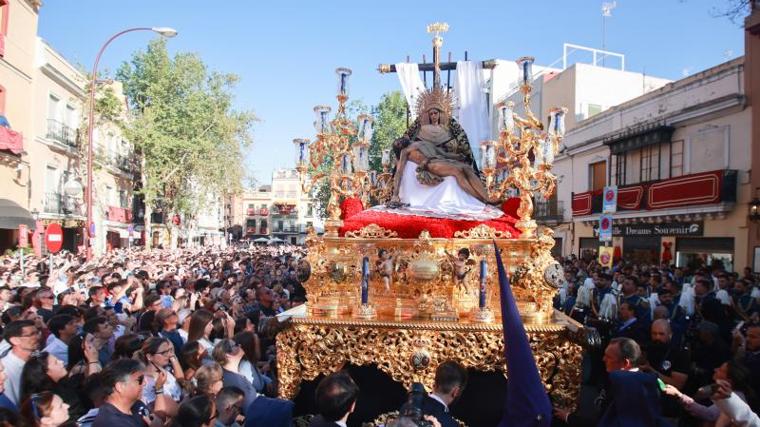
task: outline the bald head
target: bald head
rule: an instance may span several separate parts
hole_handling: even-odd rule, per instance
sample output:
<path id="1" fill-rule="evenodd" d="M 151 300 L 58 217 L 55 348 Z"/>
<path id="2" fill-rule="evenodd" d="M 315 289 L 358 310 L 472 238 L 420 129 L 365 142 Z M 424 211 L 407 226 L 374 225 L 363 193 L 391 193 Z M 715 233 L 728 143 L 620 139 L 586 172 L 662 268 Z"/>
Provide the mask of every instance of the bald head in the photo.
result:
<path id="1" fill-rule="evenodd" d="M 671 340 L 672 336 L 672 330 L 669 321 L 666 319 L 657 319 L 652 323 L 651 330 L 651 341 L 665 344 L 669 344 Z"/>

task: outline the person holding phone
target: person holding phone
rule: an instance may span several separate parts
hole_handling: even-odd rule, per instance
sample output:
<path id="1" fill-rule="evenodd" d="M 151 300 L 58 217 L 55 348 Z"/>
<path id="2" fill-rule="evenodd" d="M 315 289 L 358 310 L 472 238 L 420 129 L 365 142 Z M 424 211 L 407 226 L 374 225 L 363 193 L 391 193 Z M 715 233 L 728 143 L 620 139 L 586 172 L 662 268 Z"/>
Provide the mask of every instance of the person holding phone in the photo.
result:
<path id="1" fill-rule="evenodd" d="M 672 396 L 677 398 L 685 410 L 695 417 L 703 421 L 713 423 L 718 426 L 731 425 L 731 421 L 715 404 L 707 406 L 698 403 L 697 400 L 708 398 L 714 393 L 713 384 L 701 388 L 694 397 L 687 396 L 671 385 L 666 385 L 663 391 L 666 395 Z M 724 363 L 714 371 L 712 379 L 715 381 L 726 381 L 741 400 L 747 401 L 748 397 L 755 398 L 749 386 L 750 374 L 749 370 L 742 364 L 736 361 L 731 360 Z"/>
<path id="2" fill-rule="evenodd" d="M 175 375 L 184 378 L 184 374 L 175 354 L 173 345 L 168 339 L 155 337 L 151 337 L 144 342 L 140 351 L 136 353 L 138 358 L 146 365 L 145 374 L 145 384 L 143 388 L 141 400 L 147 405 L 152 406 L 155 412 L 173 416 L 177 414 L 177 403 L 182 399 L 183 393 Z"/>

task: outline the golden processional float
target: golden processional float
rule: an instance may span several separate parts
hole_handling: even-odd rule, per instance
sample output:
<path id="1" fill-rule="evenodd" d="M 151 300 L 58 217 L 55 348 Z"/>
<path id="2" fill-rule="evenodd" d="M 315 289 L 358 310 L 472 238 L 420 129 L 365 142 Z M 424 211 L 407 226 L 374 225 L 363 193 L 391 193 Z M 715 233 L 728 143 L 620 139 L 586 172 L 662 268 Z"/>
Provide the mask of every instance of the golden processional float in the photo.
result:
<path id="1" fill-rule="evenodd" d="M 506 372 L 502 331 L 494 243 L 501 252 L 542 379 L 555 404 L 574 408 L 580 387 L 582 345 L 586 338 L 582 327 L 551 305 L 563 272 L 549 252 L 555 243 L 551 228 L 539 228 L 533 218 L 533 194 L 552 195 L 557 178 L 550 171 L 564 133 L 564 108 L 552 109 L 547 130 L 530 110 L 533 58 L 523 57 L 517 61 L 520 71 L 519 89 L 523 95 L 524 117 L 516 115 L 510 102 L 498 104 L 498 140 L 481 142 L 480 153 L 489 196 L 503 200 L 508 194 L 519 194 L 519 205 L 512 217 L 513 228 L 501 230 L 482 221 L 446 237 L 437 237 L 424 227 L 416 236 L 408 237 L 408 215 L 382 225 L 366 220 L 357 226 L 355 219 L 367 210 L 346 219 L 347 200 L 366 208 L 372 200 L 382 204 L 391 198 L 394 154 L 389 149 L 381 152 L 382 173 L 369 169 L 373 118 L 363 113 L 355 120 L 347 116 L 349 68 L 338 68 L 337 111 L 332 119 L 330 106 L 315 106 L 317 140 L 295 139 L 296 159 L 304 190 L 310 192 L 314 183 L 324 179 L 330 191 L 324 235 L 318 236 L 311 228 L 307 240 L 311 276 L 304 284 L 308 299 L 306 316 L 292 318 L 292 325 L 277 335 L 279 393 L 285 398 L 294 398 L 301 383 L 338 370 L 346 364 L 375 366 L 408 389 L 413 382 L 421 382 L 431 389 L 437 364 L 454 359 L 470 370 Z M 432 24 L 427 30 L 434 33 L 434 91 L 440 79 L 439 53 L 446 24 Z"/>

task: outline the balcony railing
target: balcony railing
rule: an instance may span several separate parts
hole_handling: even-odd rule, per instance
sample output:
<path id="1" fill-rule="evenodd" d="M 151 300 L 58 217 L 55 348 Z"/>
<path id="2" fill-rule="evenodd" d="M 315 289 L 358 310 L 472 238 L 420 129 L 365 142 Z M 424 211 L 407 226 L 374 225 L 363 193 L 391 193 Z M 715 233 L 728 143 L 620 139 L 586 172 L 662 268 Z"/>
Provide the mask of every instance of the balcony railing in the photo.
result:
<path id="1" fill-rule="evenodd" d="M 660 180 L 618 187 L 617 211 L 628 211 L 669 209 L 682 207 L 736 202 L 737 182 L 737 170 L 716 170 Z M 583 216 L 601 213 L 603 208 L 603 189 L 572 194 L 572 210 L 573 216 Z"/>
<path id="2" fill-rule="evenodd" d="M 534 216 L 537 221 L 548 222 L 560 222 L 563 220 L 564 210 L 564 202 L 555 200 L 551 200 L 547 201 L 539 201 L 534 204 Z"/>
<path id="3" fill-rule="evenodd" d="M 289 227 L 275 228 L 272 232 L 279 233 L 300 233 L 305 232 L 305 228 L 303 227 L 296 226 L 294 227 Z"/>
<path id="4" fill-rule="evenodd" d="M 57 193 L 46 193 L 44 201 L 44 209 L 46 213 L 69 215 L 83 215 L 83 202 L 81 198 L 72 197 Z"/>
<path id="5" fill-rule="evenodd" d="M 78 132 L 76 129 L 72 128 L 61 122 L 52 119 L 48 119 L 47 124 L 47 138 L 57 141 L 72 148 L 77 148 L 78 146 L 77 140 Z"/>

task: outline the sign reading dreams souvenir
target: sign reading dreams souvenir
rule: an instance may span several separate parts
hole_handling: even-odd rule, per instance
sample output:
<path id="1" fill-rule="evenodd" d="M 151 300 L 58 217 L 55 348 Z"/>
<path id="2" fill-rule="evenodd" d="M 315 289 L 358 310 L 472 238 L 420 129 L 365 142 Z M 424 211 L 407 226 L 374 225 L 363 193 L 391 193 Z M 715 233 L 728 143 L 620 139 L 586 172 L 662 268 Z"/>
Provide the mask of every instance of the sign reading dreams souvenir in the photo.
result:
<path id="1" fill-rule="evenodd" d="M 704 232 L 704 226 L 702 221 L 696 221 L 694 222 L 678 222 L 666 223 L 644 224 L 636 224 L 612 225 L 612 236 L 703 236 Z M 598 226 L 594 228 L 594 235 L 598 237 Z"/>

